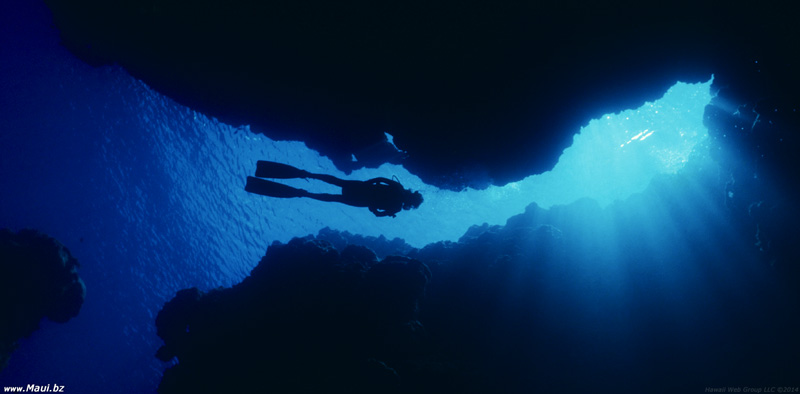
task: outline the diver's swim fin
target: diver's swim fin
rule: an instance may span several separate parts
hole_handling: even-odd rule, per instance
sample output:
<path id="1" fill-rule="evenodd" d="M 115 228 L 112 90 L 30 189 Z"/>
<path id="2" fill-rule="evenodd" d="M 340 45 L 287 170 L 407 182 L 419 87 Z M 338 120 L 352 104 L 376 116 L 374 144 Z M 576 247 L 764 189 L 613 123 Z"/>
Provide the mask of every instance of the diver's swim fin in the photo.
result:
<path id="1" fill-rule="evenodd" d="M 305 178 L 309 176 L 309 172 L 293 167 L 293 166 L 275 162 L 258 160 L 255 175 L 257 177 L 264 178 L 290 179 L 295 178 Z"/>
<path id="2" fill-rule="evenodd" d="M 245 190 L 248 192 L 266 196 L 282 198 L 304 197 L 308 195 L 307 191 L 301 189 L 297 189 L 286 185 L 266 180 L 248 176 Z"/>

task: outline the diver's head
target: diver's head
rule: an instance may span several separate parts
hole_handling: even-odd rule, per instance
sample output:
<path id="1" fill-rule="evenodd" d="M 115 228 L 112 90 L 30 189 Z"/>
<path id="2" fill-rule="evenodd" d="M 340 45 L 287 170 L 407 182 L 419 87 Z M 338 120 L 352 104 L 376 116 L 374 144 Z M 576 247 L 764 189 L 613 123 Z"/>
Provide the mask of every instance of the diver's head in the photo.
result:
<path id="1" fill-rule="evenodd" d="M 423 201 L 423 198 L 421 193 L 417 191 L 413 192 L 408 189 L 404 189 L 403 196 L 403 210 L 409 210 L 412 208 L 416 209 L 420 206 Z"/>

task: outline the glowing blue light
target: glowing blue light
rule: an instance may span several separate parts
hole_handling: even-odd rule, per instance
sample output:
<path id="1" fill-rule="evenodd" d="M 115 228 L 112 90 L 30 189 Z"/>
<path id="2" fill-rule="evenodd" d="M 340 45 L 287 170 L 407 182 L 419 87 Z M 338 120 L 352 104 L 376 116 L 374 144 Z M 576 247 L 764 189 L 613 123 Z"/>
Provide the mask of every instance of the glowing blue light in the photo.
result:
<path id="1" fill-rule="evenodd" d="M 573 145 L 565 150 L 552 171 L 499 187 L 494 186 L 484 190 L 446 191 L 426 184 L 401 166 L 385 165 L 377 169 L 358 170 L 347 176 L 337 170 L 328 159 L 310 151 L 297 152 L 293 149 L 264 138 L 264 150 L 257 149 L 258 144 L 249 144 L 255 155 L 246 159 L 253 162 L 242 166 L 253 168 L 256 159 L 284 161 L 310 170 L 352 179 L 397 176 L 405 186 L 423 193 L 425 201 L 418 210 L 404 211 L 394 219 L 376 220 L 367 210 L 310 200 L 285 200 L 265 199 L 259 196 L 241 196 L 244 203 L 260 212 L 253 217 L 261 217 L 277 210 L 292 218 L 294 231 L 276 234 L 281 240 L 307 232 L 312 233 L 325 226 L 358 234 L 401 238 L 418 247 L 441 240 L 457 240 L 472 224 L 502 224 L 511 216 L 521 213 L 532 201 L 545 208 L 557 204 L 567 204 L 585 197 L 595 199 L 603 206 L 643 190 L 655 174 L 675 173 L 685 165 L 694 147 L 708 135 L 702 123 L 704 107 L 711 99 L 709 82 L 699 84 L 678 83 L 668 90 L 662 98 L 637 108 L 607 115 L 590 122 L 575 135 Z M 297 187 L 316 188 L 325 186 L 301 180 Z M 267 211 L 256 207 L 265 206 L 275 207 Z"/>
<path id="2" fill-rule="evenodd" d="M 595 199 L 603 206 L 643 190 L 654 175 L 661 173 L 674 173 L 683 168 L 696 144 L 707 137 L 707 131 L 702 122 L 704 108 L 711 100 L 710 87 L 711 81 L 698 84 L 679 83 L 670 88 L 663 97 L 651 103 L 646 103 L 638 109 L 632 109 L 593 120 L 574 137 L 573 145 L 565 150 L 555 168 L 548 173 L 528 178 L 522 182 L 524 190 L 532 195 L 533 200 L 543 207 L 569 203 L 583 197 Z"/>
<path id="3" fill-rule="evenodd" d="M 377 169 L 362 169 L 347 175 L 336 169 L 329 159 L 310 149 L 302 142 L 276 141 L 252 132 L 246 127 L 234 128 L 175 104 L 141 84 L 121 75 L 120 84 L 131 84 L 134 97 L 129 101 L 143 103 L 145 109 L 131 110 L 130 127 L 148 132 L 123 134 L 139 136 L 145 140 L 134 143 L 153 154 L 152 168 L 161 168 L 170 181 L 141 186 L 142 190 L 163 189 L 178 197 L 169 211 L 187 222 L 181 225 L 191 242 L 210 243 L 229 238 L 231 231 L 239 234 L 237 243 L 224 244 L 225 254 L 245 263 L 237 267 L 229 266 L 233 278 L 244 276 L 272 241 L 286 242 L 294 237 L 315 234 L 324 227 L 369 236 L 401 237 L 416 248 L 442 240 L 458 240 L 471 225 L 501 224 L 533 202 L 543 207 L 569 203 L 588 196 L 603 205 L 644 189 L 654 174 L 677 172 L 686 162 L 694 146 L 707 135 L 702 123 L 703 107 L 710 101 L 709 82 L 702 84 L 676 84 L 660 99 L 639 108 L 602 116 L 577 132 L 572 146 L 565 150 L 554 170 L 499 187 L 453 192 L 428 185 L 399 165 L 384 165 Z M 376 218 L 366 209 L 306 199 L 277 199 L 246 193 L 243 189 L 246 176 L 252 175 L 257 160 L 269 160 L 291 164 L 312 172 L 329 174 L 346 179 L 365 179 L 396 176 L 405 187 L 421 191 L 426 201 L 417 210 L 403 211 L 394 218 Z M 119 137 L 114 133 L 105 151 L 103 167 L 114 169 L 128 161 L 120 148 Z M 318 181 L 298 179 L 284 181 L 292 186 L 323 193 L 338 193 L 338 189 Z M 112 174 L 115 184 L 136 186 L 123 172 Z M 134 206 L 142 199 L 133 194 L 122 198 Z"/>

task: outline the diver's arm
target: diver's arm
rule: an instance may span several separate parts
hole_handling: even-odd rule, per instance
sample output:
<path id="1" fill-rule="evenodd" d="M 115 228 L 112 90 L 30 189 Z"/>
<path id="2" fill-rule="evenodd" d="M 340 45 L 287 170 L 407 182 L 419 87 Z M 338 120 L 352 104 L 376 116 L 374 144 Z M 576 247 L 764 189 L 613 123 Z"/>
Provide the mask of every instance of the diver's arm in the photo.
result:
<path id="1" fill-rule="evenodd" d="M 396 212 L 390 212 L 386 210 L 381 211 L 376 208 L 372 207 L 369 207 L 369 210 L 377 217 L 383 217 L 387 216 L 396 217 Z"/>
<path id="2" fill-rule="evenodd" d="M 369 180 L 368 182 L 372 184 L 376 184 L 383 183 L 387 185 L 401 185 L 397 182 L 383 177 L 377 177 L 379 178 L 374 178 Z"/>

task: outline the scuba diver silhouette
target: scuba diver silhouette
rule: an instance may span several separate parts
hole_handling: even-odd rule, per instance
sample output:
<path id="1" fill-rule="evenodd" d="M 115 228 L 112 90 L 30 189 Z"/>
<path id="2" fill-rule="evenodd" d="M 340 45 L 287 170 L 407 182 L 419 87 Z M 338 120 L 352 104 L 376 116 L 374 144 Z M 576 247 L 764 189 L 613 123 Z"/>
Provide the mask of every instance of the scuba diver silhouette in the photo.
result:
<path id="1" fill-rule="evenodd" d="M 258 161 L 255 177 L 248 176 L 245 191 L 271 197 L 283 198 L 306 197 L 322 201 L 338 202 L 356 207 L 366 207 L 377 217 L 389 216 L 394 217 L 401 210 L 417 209 L 423 201 L 421 193 L 405 189 L 399 182 L 381 177 L 363 181 L 343 180 L 330 175 L 312 173 L 285 164 L 268 161 Z M 260 178 L 292 179 L 297 178 L 313 178 L 342 188 L 341 194 L 312 193 L 305 190 Z"/>

